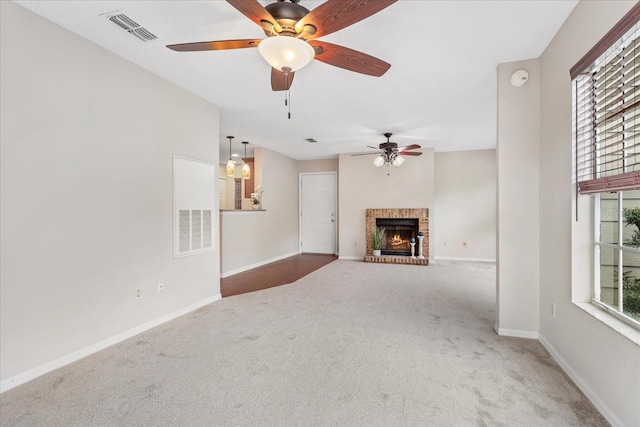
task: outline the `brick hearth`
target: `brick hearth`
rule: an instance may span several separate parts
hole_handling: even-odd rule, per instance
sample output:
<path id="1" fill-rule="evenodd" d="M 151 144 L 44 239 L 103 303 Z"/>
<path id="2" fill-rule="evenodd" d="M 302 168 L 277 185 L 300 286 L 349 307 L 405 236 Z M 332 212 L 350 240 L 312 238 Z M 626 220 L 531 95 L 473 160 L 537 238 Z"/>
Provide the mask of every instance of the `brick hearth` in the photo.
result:
<path id="1" fill-rule="evenodd" d="M 402 209 L 366 209 L 366 255 L 364 259 L 365 262 L 406 264 L 417 265 L 428 265 L 429 251 L 429 233 L 428 208 L 404 208 Z M 419 222 L 419 230 L 424 233 L 423 246 L 423 253 L 424 259 L 411 258 L 410 256 L 399 256 L 383 255 L 379 257 L 373 256 L 372 241 L 372 236 L 376 226 L 376 218 L 417 218 Z M 416 257 L 418 253 L 417 243 L 416 245 Z"/>

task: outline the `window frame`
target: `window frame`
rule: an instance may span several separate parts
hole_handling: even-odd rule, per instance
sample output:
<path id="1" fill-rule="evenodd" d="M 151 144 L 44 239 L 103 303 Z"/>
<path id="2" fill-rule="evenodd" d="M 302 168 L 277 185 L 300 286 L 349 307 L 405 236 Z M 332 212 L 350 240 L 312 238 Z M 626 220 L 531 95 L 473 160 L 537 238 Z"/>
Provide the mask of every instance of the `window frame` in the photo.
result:
<path id="1" fill-rule="evenodd" d="M 629 246 L 625 246 L 623 242 L 623 230 L 625 226 L 623 214 L 623 205 L 624 199 L 623 192 L 616 192 L 617 196 L 617 243 L 612 243 L 602 242 L 601 237 L 600 194 L 594 195 L 593 224 L 593 281 L 591 291 L 591 304 L 604 311 L 619 320 L 637 330 L 640 331 L 640 322 L 624 313 L 623 295 L 624 283 L 623 279 L 624 267 L 624 259 L 623 252 L 628 252 L 635 253 L 640 255 L 640 248 L 634 248 Z M 618 255 L 617 264 L 618 300 L 618 308 L 601 301 L 601 288 L 600 266 L 601 268 L 600 256 L 602 247 L 609 248 L 617 251 Z"/>

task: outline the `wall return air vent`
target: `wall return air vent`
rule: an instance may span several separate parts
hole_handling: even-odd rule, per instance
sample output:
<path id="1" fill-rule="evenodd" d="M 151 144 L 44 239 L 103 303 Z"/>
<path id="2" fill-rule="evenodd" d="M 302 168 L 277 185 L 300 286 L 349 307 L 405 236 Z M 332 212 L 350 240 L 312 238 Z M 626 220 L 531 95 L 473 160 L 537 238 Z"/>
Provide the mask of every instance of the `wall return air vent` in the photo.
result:
<path id="1" fill-rule="evenodd" d="M 116 11 L 118 12 L 113 12 L 102 15 L 110 21 L 126 31 L 140 40 L 146 42 L 156 39 L 158 37 L 145 28 L 141 26 L 135 21 L 120 11 Z"/>

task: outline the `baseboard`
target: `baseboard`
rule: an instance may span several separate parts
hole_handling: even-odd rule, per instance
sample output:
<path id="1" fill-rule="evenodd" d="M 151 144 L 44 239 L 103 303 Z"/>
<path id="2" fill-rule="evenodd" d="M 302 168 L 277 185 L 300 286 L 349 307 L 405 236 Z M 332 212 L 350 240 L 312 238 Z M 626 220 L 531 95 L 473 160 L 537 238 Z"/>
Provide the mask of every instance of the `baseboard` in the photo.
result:
<path id="1" fill-rule="evenodd" d="M 496 263 L 496 259 L 480 258 L 455 257 L 434 256 L 434 260 L 451 261 L 475 262 L 477 262 Z"/>
<path id="2" fill-rule="evenodd" d="M 274 262 L 293 256 L 299 255 L 299 251 L 296 251 L 273 258 L 256 263 L 225 272 L 222 272 L 220 276 L 221 278 L 225 278 L 234 275 Z"/>
<path id="3" fill-rule="evenodd" d="M 341 255 L 337 258 L 340 260 L 352 260 L 363 261 L 364 259 L 364 257 L 360 256 L 343 256 Z"/>
<path id="4" fill-rule="evenodd" d="M 514 330 L 510 329 L 500 328 L 496 328 L 494 325 L 494 330 L 501 336 L 514 337 L 520 338 L 535 339 L 539 339 L 539 333 L 535 331 Z"/>
<path id="5" fill-rule="evenodd" d="M 190 305 L 121 333 L 50 362 L 44 364 L 36 368 L 32 369 L 8 379 L 0 382 L 0 394 L 50 372 L 114 345 L 157 326 L 172 320 L 221 299 L 221 293 L 213 296 Z"/>
<path id="6" fill-rule="evenodd" d="M 540 334 L 539 340 L 552 357 L 564 371 L 572 380 L 611 425 L 613 427 L 623 426 L 623 424 L 619 418 L 605 405 L 599 397 L 573 369 L 569 363 L 560 355 L 544 336 Z"/>

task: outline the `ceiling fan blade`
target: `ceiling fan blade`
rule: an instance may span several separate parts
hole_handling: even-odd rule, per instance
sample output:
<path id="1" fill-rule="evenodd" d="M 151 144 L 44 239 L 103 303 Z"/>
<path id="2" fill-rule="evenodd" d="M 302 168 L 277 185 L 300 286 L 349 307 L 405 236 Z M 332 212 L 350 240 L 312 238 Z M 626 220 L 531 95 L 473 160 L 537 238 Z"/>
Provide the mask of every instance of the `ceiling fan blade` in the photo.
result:
<path id="1" fill-rule="evenodd" d="M 284 73 L 272 67 L 271 70 L 271 85 L 273 91 L 283 91 L 289 89 L 295 76 L 295 72 L 289 72 L 287 77 Z"/>
<path id="2" fill-rule="evenodd" d="M 373 152 L 371 153 L 360 153 L 350 155 L 352 156 L 358 156 L 371 155 L 376 154 L 374 155 L 378 155 L 382 154 L 377 152 Z"/>
<path id="3" fill-rule="evenodd" d="M 226 40 L 218 41 L 198 42 L 167 45 L 166 47 L 175 51 L 183 52 L 188 51 L 198 51 L 221 50 L 257 47 L 261 40 L 262 39 L 244 39 L 240 40 Z"/>
<path id="4" fill-rule="evenodd" d="M 371 148 L 377 150 L 379 149 L 379 147 L 369 146 L 366 147 Z"/>
<path id="5" fill-rule="evenodd" d="M 424 153 L 418 152 L 404 152 L 400 151 L 399 153 L 398 151 L 398 155 L 407 156 L 419 156 L 423 154 Z"/>
<path id="6" fill-rule="evenodd" d="M 256 0 L 227 0 L 227 2 L 258 25 L 264 28 L 263 21 L 270 23 L 278 34 L 282 31 L 282 28 L 269 12 Z"/>
<path id="7" fill-rule="evenodd" d="M 374 14 L 396 2 L 398 0 L 329 0 L 314 9 L 308 14 L 298 21 L 295 26 L 296 33 L 300 34 L 303 30 L 305 25 L 313 25 L 316 29 L 316 33 L 307 36 L 308 39 L 314 39 L 334 32 L 349 26 Z"/>
<path id="8" fill-rule="evenodd" d="M 308 43 L 315 49 L 316 53 L 315 59 L 322 62 L 351 71 L 378 77 L 383 75 L 389 69 L 391 65 L 384 61 L 364 53 L 341 46 L 321 41 L 314 40 Z"/>
<path id="9" fill-rule="evenodd" d="M 417 149 L 421 148 L 421 146 L 416 144 L 412 144 L 410 145 L 398 148 L 398 151 L 402 151 L 409 150 Z"/>

